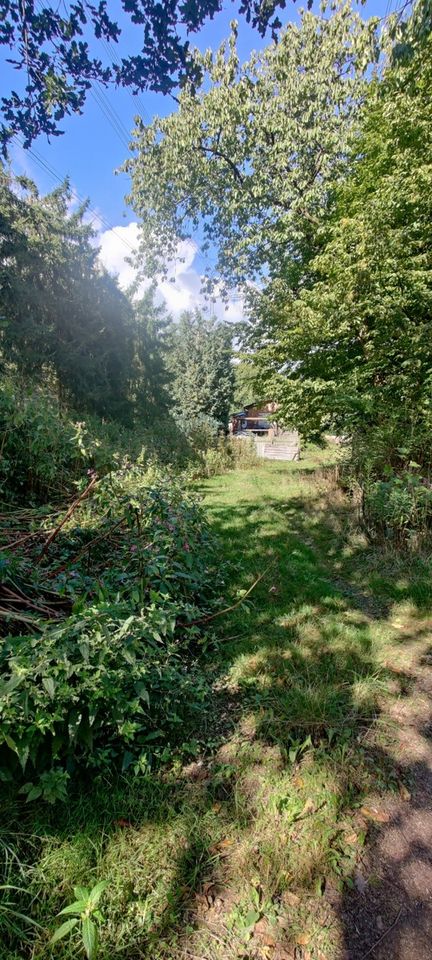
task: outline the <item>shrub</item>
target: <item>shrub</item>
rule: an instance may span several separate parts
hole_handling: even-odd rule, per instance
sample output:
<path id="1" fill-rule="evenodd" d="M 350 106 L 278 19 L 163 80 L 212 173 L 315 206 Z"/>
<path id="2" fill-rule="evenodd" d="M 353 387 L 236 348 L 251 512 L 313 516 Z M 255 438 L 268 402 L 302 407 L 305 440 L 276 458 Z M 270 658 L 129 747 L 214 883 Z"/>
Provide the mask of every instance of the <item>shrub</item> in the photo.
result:
<path id="1" fill-rule="evenodd" d="M 62 419 L 58 406 L 52 398 L 38 388 L 29 393 L 13 380 L 4 380 L 0 386 L 0 490 L 4 497 L 18 499 L 29 496 L 37 500 L 49 498 L 53 490 L 58 491 L 66 481 L 77 476 L 82 472 L 86 454 L 83 442 L 84 433 L 82 424 Z"/>
<path id="2" fill-rule="evenodd" d="M 248 469 L 260 463 L 255 444 L 252 439 L 243 439 L 220 437 L 215 445 L 203 453 L 203 472 L 205 476 L 211 476 L 223 473 L 235 469 Z"/>
<path id="3" fill-rule="evenodd" d="M 234 467 L 238 469 L 248 469 L 252 466 L 258 465 L 260 462 L 254 441 L 250 438 L 238 439 L 233 437 L 229 439 L 229 444 Z"/>
<path id="4" fill-rule="evenodd" d="M 193 661 L 205 638 L 206 617 L 220 605 L 224 582 L 217 545 L 197 499 L 182 490 L 182 484 L 152 471 L 151 479 L 142 467 L 126 465 L 96 485 L 94 496 L 83 504 L 79 527 L 75 519 L 52 543 L 45 562 L 36 566 L 27 557 L 14 564 L 13 580 L 29 595 L 42 594 L 46 587 L 69 605 L 69 614 L 59 623 L 36 615 L 30 631 L 29 618 L 24 616 L 20 633 L 10 633 L 1 641 L 0 764 L 2 779 L 26 780 L 23 787 L 31 799 L 44 793 L 51 798 L 64 795 L 65 776 L 82 767 L 98 768 L 111 764 L 146 766 L 155 755 L 163 755 L 170 744 L 182 741 L 181 724 L 209 692 L 196 682 Z M 8 583 L 8 564 L 3 567 L 3 582 Z"/>
<path id="5" fill-rule="evenodd" d="M 131 451 L 131 435 L 117 423 L 103 423 L 95 417 L 89 417 L 84 421 L 71 411 L 62 411 L 54 393 L 9 376 L 0 385 L 0 494 L 4 500 L 40 503 L 63 496 L 88 469 L 96 469 L 101 475 L 114 468 L 125 453 Z M 140 444 L 135 442 L 135 453 L 140 452 Z"/>
<path id="6" fill-rule="evenodd" d="M 428 481 L 411 472 L 405 471 L 399 475 L 395 474 L 389 469 L 387 479 L 370 481 L 363 486 L 363 516 L 368 529 L 401 544 L 413 540 L 417 544 L 418 537 L 427 533 L 430 529 L 432 522 L 432 486 Z"/>

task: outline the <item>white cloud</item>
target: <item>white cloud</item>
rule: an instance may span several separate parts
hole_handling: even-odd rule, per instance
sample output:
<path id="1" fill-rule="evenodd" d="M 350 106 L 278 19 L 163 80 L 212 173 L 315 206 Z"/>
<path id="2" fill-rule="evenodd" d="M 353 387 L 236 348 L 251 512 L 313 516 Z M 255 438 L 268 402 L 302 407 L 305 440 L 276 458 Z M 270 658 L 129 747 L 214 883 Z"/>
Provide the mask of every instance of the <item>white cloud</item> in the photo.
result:
<path id="1" fill-rule="evenodd" d="M 127 261 L 132 255 L 138 241 L 138 225 L 135 221 L 126 226 L 117 226 L 112 229 L 101 232 L 99 238 L 100 250 L 99 257 L 108 272 L 117 276 L 119 284 L 124 290 L 134 281 L 136 270 Z"/>
<path id="2" fill-rule="evenodd" d="M 179 241 L 175 258 L 167 264 L 167 275 L 157 283 L 157 292 L 170 313 L 176 318 L 182 311 L 198 307 L 213 314 L 218 318 L 233 323 L 243 319 L 243 304 L 240 296 L 235 296 L 225 305 L 219 293 L 215 290 L 215 303 L 205 298 L 201 291 L 204 276 L 194 265 L 197 259 L 198 249 L 194 241 Z M 126 226 L 118 226 L 100 233 L 100 260 L 111 274 L 115 274 L 122 289 L 127 289 L 136 277 L 136 270 L 128 261 L 138 243 L 138 223 L 132 222 Z M 147 285 L 143 283 L 142 290 Z"/>

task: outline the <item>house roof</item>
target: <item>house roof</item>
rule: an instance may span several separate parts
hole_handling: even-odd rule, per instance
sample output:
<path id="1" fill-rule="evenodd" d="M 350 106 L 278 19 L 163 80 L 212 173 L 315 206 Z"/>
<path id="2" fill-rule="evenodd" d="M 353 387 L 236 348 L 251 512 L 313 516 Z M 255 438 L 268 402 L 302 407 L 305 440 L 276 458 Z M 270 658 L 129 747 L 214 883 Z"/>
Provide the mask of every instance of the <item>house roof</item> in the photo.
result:
<path id="1" fill-rule="evenodd" d="M 233 412 L 229 415 L 232 417 L 238 417 L 247 415 L 247 411 L 251 408 L 258 408 L 264 405 L 270 401 L 264 400 L 266 401 L 254 401 L 244 405 L 244 407 L 241 411 L 237 412 Z M 262 411 L 263 413 L 266 411 Z"/>

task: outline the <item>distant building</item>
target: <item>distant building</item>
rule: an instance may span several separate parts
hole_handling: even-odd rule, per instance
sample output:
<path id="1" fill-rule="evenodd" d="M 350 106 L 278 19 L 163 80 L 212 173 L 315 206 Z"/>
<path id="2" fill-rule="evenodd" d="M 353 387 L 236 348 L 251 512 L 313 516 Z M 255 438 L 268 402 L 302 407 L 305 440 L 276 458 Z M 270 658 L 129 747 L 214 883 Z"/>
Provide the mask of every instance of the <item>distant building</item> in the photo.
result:
<path id="1" fill-rule="evenodd" d="M 229 431 L 234 436 L 249 434 L 255 437 L 270 438 L 277 436 L 280 430 L 276 422 L 272 419 L 272 415 L 276 412 L 278 405 L 273 402 L 267 402 L 259 404 L 253 403 L 248 404 L 240 411 L 232 414 L 230 418 Z"/>
<path id="2" fill-rule="evenodd" d="M 275 421 L 274 416 L 278 408 L 278 404 L 271 401 L 259 403 L 252 403 L 245 405 L 243 409 L 230 415 L 229 428 L 230 435 L 236 438 L 249 438 L 255 442 L 258 455 L 266 459 L 293 461 L 300 459 L 300 439 L 297 431 L 286 431 Z"/>

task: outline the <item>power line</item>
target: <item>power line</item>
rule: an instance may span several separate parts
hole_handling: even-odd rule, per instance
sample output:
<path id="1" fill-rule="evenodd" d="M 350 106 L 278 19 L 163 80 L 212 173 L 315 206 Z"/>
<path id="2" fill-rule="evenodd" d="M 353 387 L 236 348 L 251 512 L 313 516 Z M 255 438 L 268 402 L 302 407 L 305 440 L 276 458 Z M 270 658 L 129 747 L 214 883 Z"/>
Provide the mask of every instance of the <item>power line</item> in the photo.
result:
<path id="1" fill-rule="evenodd" d="M 125 149 L 129 152 L 130 138 L 130 134 L 116 110 L 109 100 L 100 82 L 96 80 L 90 84 L 90 92 L 99 108 L 103 114 Z M 42 4 L 41 0 L 36 0 L 37 7 L 42 11 Z M 53 47 L 59 52 L 56 43 Z M 104 38 L 100 38 L 102 43 Z"/>
<path id="2" fill-rule="evenodd" d="M 92 215 L 118 238 L 131 253 L 135 253 L 134 247 L 119 233 L 117 233 L 116 228 L 97 210 L 89 205 L 87 199 L 82 197 L 74 188 L 70 186 L 70 192 L 78 202 L 84 205 Z M 35 161 L 49 176 L 60 184 L 64 184 L 68 177 L 62 176 L 33 148 L 24 148 L 23 144 L 18 137 L 14 137 L 20 147 L 30 154 Z"/>
<path id="3" fill-rule="evenodd" d="M 120 117 L 110 103 L 105 93 L 99 84 L 94 84 L 91 88 L 91 92 L 95 101 L 106 118 L 111 127 L 114 131 L 127 151 L 129 152 L 130 136 Z"/>
<path id="4" fill-rule="evenodd" d="M 134 109 L 138 103 L 139 111 L 134 112 L 140 112 L 142 120 L 144 118 L 147 123 L 151 123 L 151 118 L 145 106 L 141 96 L 139 93 L 133 94 L 128 88 L 128 92 L 133 102 Z M 110 59 L 113 65 L 120 69 L 121 65 L 120 61 L 114 52 L 112 47 L 109 41 L 100 36 L 99 40 L 106 54 Z"/>

